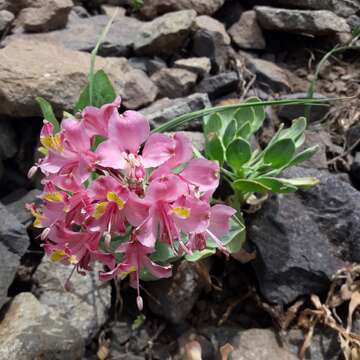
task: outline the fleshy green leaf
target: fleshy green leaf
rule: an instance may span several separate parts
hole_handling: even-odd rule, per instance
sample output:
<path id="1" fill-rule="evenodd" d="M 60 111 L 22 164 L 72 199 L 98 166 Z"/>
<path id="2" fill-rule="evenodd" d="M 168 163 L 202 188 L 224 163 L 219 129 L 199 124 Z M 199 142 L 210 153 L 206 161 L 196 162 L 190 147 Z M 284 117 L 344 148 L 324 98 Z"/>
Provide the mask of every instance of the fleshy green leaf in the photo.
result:
<path id="1" fill-rule="evenodd" d="M 220 131 L 222 127 L 222 120 L 219 114 L 217 113 L 210 115 L 209 117 L 204 125 L 204 132 L 206 136 L 211 136 L 214 134 L 220 134 Z"/>
<path id="2" fill-rule="evenodd" d="M 252 108 L 254 113 L 254 122 L 252 123 L 251 124 L 252 133 L 255 133 L 262 125 L 266 117 L 265 108 L 262 106 L 257 106 L 259 107 L 254 107 Z M 252 103 L 256 102 L 260 103 L 262 102 L 259 98 L 255 97 L 253 97 L 246 99 L 245 103 Z"/>
<path id="3" fill-rule="evenodd" d="M 58 133 L 60 130 L 60 126 L 58 121 L 53 111 L 51 104 L 43 98 L 41 97 L 36 97 L 36 100 L 40 107 L 42 111 L 44 119 L 48 121 L 53 125 L 54 129 L 54 133 Z"/>
<path id="4" fill-rule="evenodd" d="M 155 251 L 151 255 L 151 259 L 156 262 L 165 263 L 167 263 L 176 258 L 170 246 L 159 241 L 157 241 L 155 247 Z"/>
<path id="5" fill-rule="evenodd" d="M 223 143 L 225 147 L 227 147 L 235 137 L 237 132 L 237 124 L 235 120 L 232 120 L 228 125 L 225 130 L 223 137 Z"/>
<path id="6" fill-rule="evenodd" d="M 284 166 L 289 163 L 292 159 L 294 155 L 295 151 L 295 145 L 293 140 L 287 138 L 278 141 L 274 143 L 271 147 L 265 150 L 264 157 L 264 163 L 269 164 L 274 168 L 280 168 Z"/>
<path id="7" fill-rule="evenodd" d="M 238 109 L 234 115 L 234 118 L 236 121 L 239 129 L 240 128 L 246 123 L 249 123 L 252 129 L 252 125 L 256 120 L 254 109 L 255 108 L 249 107 L 246 107 Z"/>
<path id="8" fill-rule="evenodd" d="M 86 106 L 92 105 L 99 108 L 103 105 L 115 101 L 116 95 L 113 85 L 106 74 L 103 70 L 100 70 L 95 73 L 93 80 L 93 100 L 91 103 L 90 96 L 90 91 L 89 83 L 86 87 L 82 92 L 78 101 L 75 106 L 75 110 L 79 111 L 83 110 Z"/>
<path id="9" fill-rule="evenodd" d="M 247 122 L 239 129 L 236 135 L 236 137 L 238 137 L 248 140 L 251 134 L 252 134 L 251 129 L 250 123 Z"/>
<path id="10" fill-rule="evenodd" d="M 209 159 L 218 161 L 221 166 L 224 162 L 225 154 L 225 150 L 223 145 L 218 135 L 215 134 L 205 145 L 205 151 Z"/>
<path id="11" fill-rule="evenodd" d="M 239 138 L 237 139 L 236 139 L 230 143 L 226 150 L 226 159 L 228 163 L 232 168 L 236 170 L 241 168 L 242 166 L 243 165 L 251 159 L 251 149 L 250 145 L 246 140 Z"/>
<path id="12" fill-rule="evenodd" d="M 289 166 L 294 166 L 299 164 L 309 159 L 318 151 L 319 147 L 318 145 L 311 147 L 301 152 L 294 157 L 289 164 Z"/>
<path id="13" fill-rule="evenodd" d="M 258 182 L 258 181 L 250 179 L 240 179 L 233 182 L 233 186 L 235 190 L 240 191 L 245 193 L 260 192 L 270 192 L 271 188 Z"/>
<path id="14" fill-rule="evenodd" d="M 319 182 L 319 180 L 317 178 L 313 177 L 305 177 L 301 178 L 283 179 L 278 179 L 285 184 L 288 184 L 292 186 L 295 186 L 299 188 L 305 188 L 303 189 L 309 188 L 318 184 Z"/>
<path id="15" fill-rule="evenodd" d="M 191 255 L 187 255 L 186 254 L 185 259 L 190 262 L 195 262 L 210 256 L 214 254 L 217 251 L 214 249 L 206 249 L 199 251 L 194 251 Z"/>
<path id="16" fill-rule="evenodd" d="M 287 129 L 282 130 L 279 136 L 279 139 L 283 139 L 287 138 L 292 139 L 294 143 L 296 143 L 298 139 L 302 136 L 306 128 L 307 124 L 306 118 L 302 117 L 299 118 L 294 120 L 293 121 L 291 127 Z M 299 142 L 299 146 L 302 146 Z"/>
<path id="17" fill-rule="evenodd" d="M 286 193 L 293 192 L 297 190 L 297 187 L 290 184 L 290 183 L 281 181 L 284 179 L 280 179 L 269 177 L 258 177 L 260 178 L 256 178 L 256 181 L 270 189 L 272 192 L 277 193 Z"/>

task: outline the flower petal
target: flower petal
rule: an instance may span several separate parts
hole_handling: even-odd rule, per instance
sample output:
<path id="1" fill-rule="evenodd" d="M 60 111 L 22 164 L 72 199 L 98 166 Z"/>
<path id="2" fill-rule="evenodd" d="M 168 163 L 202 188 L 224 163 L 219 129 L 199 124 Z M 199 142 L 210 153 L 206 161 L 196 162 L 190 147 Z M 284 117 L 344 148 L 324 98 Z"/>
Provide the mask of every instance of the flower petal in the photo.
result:
<path id="1" fill-rule="evenodd" d="M 114 169 L 124 169 L 126 164 L 124 159 L 122 155 L 122 151 L 119 147 L 117 143 L 111 140 L 108 140 L 98 145 L 97 150 L 96 148 L 96 153 L 98 157 L 98 163 L 100 166 L 113 168 Z"/>
<path id="2" fill-rule="evenodd" d="M 229 221 L 231 217 L 236 213 L 236 210 L 230 207 L 225 205 L 217 204 L 212 207 L 210 211 L 210 223 L 209 230 L 216 236 L 220 238 L 227 234 L 230 228 Z"/>
<path id="3" fill-rule="evenodd" d="M 174 141 L 169 137 L 163 134 L 152 134 L 148 139 L 145 144 L 142 154 L 144 168 L 154 167 L 158 167 L 169 159 L 173 156 L 175 145 Z"/>

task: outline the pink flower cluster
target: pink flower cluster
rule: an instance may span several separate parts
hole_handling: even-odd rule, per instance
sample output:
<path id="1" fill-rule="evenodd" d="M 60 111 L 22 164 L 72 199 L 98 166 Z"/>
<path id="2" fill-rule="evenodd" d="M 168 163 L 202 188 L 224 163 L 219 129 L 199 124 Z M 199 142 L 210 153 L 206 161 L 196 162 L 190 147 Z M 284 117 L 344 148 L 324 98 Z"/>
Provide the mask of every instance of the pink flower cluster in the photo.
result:
<path id="1" fill-rule="evenodd" d="M 217 163 L 201 158 L 194 159 L 190 140 L 180 132 L 171 137 L 163 134 L 150 134 L 149 123 L 139 112 L 129 111 L 119 114 L 120 98 L 113 103 L 105 105 L 99 109 L 94 107 L 85 107 L 80 119 L 63 119 L 60 132 L 54 133 L 53 125 L 45 120 L 40 136 L 41 146 L 40 151 L 45 155 L 29 172 L 30 177 L 39 168 L 44 175 L 43 181 L 44 191 L 41 196 L 42 204 L 37 207 L 32 203 L 29 207 L 35 217 L 34 226 L 43 229 L 41 236 L 46 253 L 55 261 L 74 266 L 79 271 L 90 270 L 93 263 L 98 261 L 106 265 L 109 271 L 100 273 L 100 279 L 107 280 L 119 275 L 122 279 L 129 274 L 131 283 L 138 291 L 138 304 L 141 309 L 142 300 L 139 293 L 139 278 L 141 270 L 145 269 L 157 278 L 170 277 L 172 267 L 168 264 L 158 264 L 151 260 L 157 241 L 167 245 L 176 256 L 204 249 L 208 238 L 212 238 L 221 250 L 226 251 L 220 240 L 229 230 L 229 219 L 236 212 L 232 208 L 222 205 L 209 206 L 209 201 L 219 182 L 219 167 Z M 123 240 L 115 249 L 111 244 L 118 239 Z"/>

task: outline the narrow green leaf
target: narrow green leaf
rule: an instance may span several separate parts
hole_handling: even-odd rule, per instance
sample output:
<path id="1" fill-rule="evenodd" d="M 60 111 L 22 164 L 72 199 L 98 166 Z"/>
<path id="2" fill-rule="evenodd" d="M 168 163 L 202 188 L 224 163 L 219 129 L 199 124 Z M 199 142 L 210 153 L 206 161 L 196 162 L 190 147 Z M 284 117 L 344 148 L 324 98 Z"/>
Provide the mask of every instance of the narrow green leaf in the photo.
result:
<path id="1" fill-rule="evenodd" d="M 215 134 L 205 145 L 205 151 L 209 159 L 218 161 L 222 167 L 225 157 L 225 150 L 223 145 L 218 135 Z"/>
<path id="2" fill-rule="evenodd" d="M 289 163 L 292 159 L 294 155 L 295 151 L 295 146 L 294 142 L 290 139 L 283 139 L 278 141 L 265 151 L 264 156 L 264 160 L 265 164 L 270 164 L 274 168 L 280 168 L 284 166 Z"/>
<path id="3" fill-rule="evenodd" d="M 54 133 L 58 133 L 60 130 L 60 126 L 58 121 L 54 113 L 51 105 L 48 101 L 41 97 L 36 97 L 36 100 L 40 107 L 42 111 L 44 119 L 48 121 L 53 125 L 54 129 Z"/>
<path id="4" fill-rule="evenodd" d="M 235 137 L 237 132 L 237 122 L 234 120 L 232 120 L 228 125 L 225 130 L 223 137 L 223 142 L 225 147 L 227 147 Z"/>
<path id="5" fill-rule="evenodd" d="M 313 177 L 305 177 L 301 178 L 283 179 L 278 179 L 285 184 L 287 184 L 298 187 L 299 188 L 305 188 L 303 189 L 309 188 L 318 184 L 319 182 L 319 180 L 317 178 Z"/>
<path id="6" fill-rule="evenodd" d="M 235 190 L 240 191 L 245 193 L 262 192 L 270 192 L 271 188 L 266 186 L 255 180 L 247 179 L 240 179 L 233 182 L 233 186 Z"/>
<path id="7" fill-rule="evenodd" d="M 290 166 L 294 166 L 299 164 L 309 159 L 318 151 L 319 147 L 317 144 L 316 146 L 310 147 L 296 155 L 291 161 L 288 165 Z"/>
<path id="8" fill-rule="evenodd" d="M 106 74 L 103 70 L 98 70 L 94 76 L 93 80 L 94 88 L 93 95 L 93 99 L 91 102 L 90 95 L 90 88 L 89 83 L 86 87 L 82 92 L 78 101 L 75 106 L 75 110 L 79 111 L 83 110 L 86 106 L 92 105 L 98 108 L 105 104 L 113 102 L 116 98 L 116 94 L 113 86 L 111 82 Z"/>
<path id="9" fill-rule="evenodd" d="M 246 163 L 251 159 L 251 149 L 250 145 L 246 140 L 239 138 L 236 139 L 230 143 L 226 150 L 226 159 L 228 163 L 234 170 L 238 170 Z"/>

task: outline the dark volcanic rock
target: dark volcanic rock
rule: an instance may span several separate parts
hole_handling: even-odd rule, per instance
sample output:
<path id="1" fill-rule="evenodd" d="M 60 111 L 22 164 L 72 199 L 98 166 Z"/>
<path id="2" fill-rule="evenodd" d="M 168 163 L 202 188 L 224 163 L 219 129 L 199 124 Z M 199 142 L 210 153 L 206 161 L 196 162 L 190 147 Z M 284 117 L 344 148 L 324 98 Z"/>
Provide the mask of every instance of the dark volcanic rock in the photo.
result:
<path id="1" fill-rule="evenodd" d="M 25 226 L 22 225 L 15 216 L 9 212 L 5 206 L 0 203 L 0 260 L 1 258 L 0 267 L 0 308 L 7 300 L 7 295 L 8 289 L 15 277 L 17 269 L 20 263 L 20 259 L 24 254 L 29 246 L 30 242 Z"/>
<path id="2" fill-rule="evenodd" d="M 326 290 L 333 273 L 348 262 L 358 262 L 360 258 L 360 248 L 358 240 L 360 235 L 358 224 L 360 220 L 360 194 L 346 181 L 340 176 L 331 175 L 326 172 L 294 168 L 285 172 L 284 177 L 316 176 L 321 181 L 318 185 L 310 189 L 291 194 L 276 196 L 266 203 L 263 208 L 250 223 L 248 230 L 249 240 L 254 243 L 257 249 L 257 258 L 254 262 L 254 266 L 262 293 L 269 301 L 284 304 L 291 302 L 301 295 L 321 292 Z"/>
<path id="3" fill-rule="evenodd" d="M 350 174 L 351 181 L 352 181 L 355 187 L 359 190 L 360 190 L 360 152 L 358 152 L 355 157 L 354 161 L 351 167 Z"/>
<path id="4" fill-rule="evenodd" d="M 239 82 L 238 76 L 236 72 L 229 72 L 225 73 L 221 73 L 221 74 L 205 78 L 200 82 L 196 88 L 197 92 L 207 93 L 211 99 L 214 99 L 227 94 L 231 92 L 236 90 Z"/>

